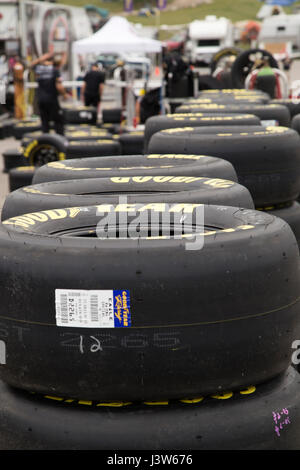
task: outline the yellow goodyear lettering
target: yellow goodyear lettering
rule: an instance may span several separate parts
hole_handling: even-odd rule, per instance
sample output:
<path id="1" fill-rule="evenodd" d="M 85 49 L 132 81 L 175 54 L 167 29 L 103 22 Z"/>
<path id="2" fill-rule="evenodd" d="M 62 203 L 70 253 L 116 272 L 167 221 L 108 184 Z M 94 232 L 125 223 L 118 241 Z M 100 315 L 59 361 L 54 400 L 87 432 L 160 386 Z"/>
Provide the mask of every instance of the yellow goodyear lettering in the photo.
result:
<path id="1" fill-rule="evenodd" d="M 143 212 L 149 210 L 151 210 L 155 212 L 165 212 L 166 208 L 166 204 L 164 203 L 150 203 L 138 209 L 139 212 Z"/>
<path id="2" fill-rule="evenodd" d="M 77 207 L 73 207 L 75 208 L 70 208 L 69 215 L 70 218 L 75 218 L 81 211 L 81 209 Z"/>
<path id="3" fill-rule="evenodd" d="M 53 210 L 48 210 L 44 211 L 49 217 L 50 219 L 54 220 L 66 218 L 68 215 L 67 211 L 64 209 L 57 209 Z"/>
<path id="4" fill-rule="evenodd" d="M 132 177 L 132 181 L 139 183 L 142 183 L 150 181 L 152 178 L 151 176 L 148 176 L 144 177 Z"/>
<path id="5" fill-rule="evenodd" d="M 154 178 L 153 176 L 153 181 L 157 183 L 162 183 L 172 181 L 172 176 L 155 176 Z"/>
<path id="6" fill-rule="evenodd" d="M 106 213 L 111 212 L 112 206 L 113 208 L 112 204 L 101 204 L 96 206 L 98 214 L 99 213 Z"/>
<path id="7" fill-rule="evenodd" d="M 62 219 L 68 217 L 75 217 L 79 213 L 80 209 L 78 208 L 72 208 L 70 209 L 61 209 L 49 210 L 27 214 L 20 216 L 13 217 L 3 222 L 3 224 L 8 225 L 18 226 L 27 229 L 31 226 L 36 224 L 37 221 L 41 223 L 46 222 L 49 220 L 53 220 Z"/>
<path id="8" fill-rule="evenodd" d="M 201 104 L 200 106 L 206 109 L 224 109 L 225 107 L 224 105 L 214 104 L 216 103 L 212 103 L 210 104 Z M 198 108 L 199 106 L 199 104 L 193 104 L 189 106 L 184 106 L 184 108 Z M 183 110 L 183 107 L 182 108 Z"/>
<path id="9" fill-rule="evenodd" d="M 182 128 L 166 129 L 165 129 L 160 132 L 165 133 L 171 134 L 181 132 L 191 132 L 195 130 L 193 127 L 184 127 Z"/>
<path id="10" fill-rule="evenodd" d="M 196 180 L 198 179 L 194 177 L 180 176 L 175 176 L 177 177 L 172 177 L 170 181 L 173 183 L 188 183 Z"/>
<path id="11" fill-rule="evenodd" d="M 136 204 L 118 204 L 115 209 L 115 212 L 135 212 L 136 208 Z"/>
<path id="12" fill-rule="evenodd" d="M 127 183 L 131 181 L 139 183 L 145 183 L 151 181 L 158 183 L 163 183 L 167 182 L 176 183 L 180 182 L 183 183 L 189 183 L 197 181 L 204 179 L 203 177 L 192 177 L 186 176 L 182 177 L 166 176 L 148 176 L 144 177 L 113 177 L 109 180 L 115 183 Z"/>
<path id="13" fill-rule="evenodd" d="M 184 118 L 184 119 L 188 117 L 202 117 L 205 115 L 202 113 L 182 113 L 178 114 L 167 114 L 166 117 L 171 118 L 176 120 L 176 118 L 181 117 L 179 118 Z"/>
<path id="14" fill-rule="evenodd" d="M 60 162 L 54 161 L 56 162 L 51 162 L 46 165 L 49 167 L 58 169 L 65 168 L 65 164 L 64 164 Z"/>
<path id="15" fill-rule="evenodd" d="M 110 181 L 114 183 L 128 183 L 130 181 L 130 177 L 113 177 L 109 179 L 111 180 Z"/>
<path id="16" fill-rule="evenodd" d="M 205 157 L 204 155 L 194 155 L 176 154 L 151 154 L 147 156 L 147 159 L 179 159 L 194 160 L 198 160 Z"/>
<path id="17" fill-rule="evenodd" d="M 204 182 L 204 184 L 211 186 L 215 188 L 227 188 L 233 186 L 235 183 L 231 181 L 222 179 L 215 178 L 217 179 L 211 179 L 209 180 Z"/>

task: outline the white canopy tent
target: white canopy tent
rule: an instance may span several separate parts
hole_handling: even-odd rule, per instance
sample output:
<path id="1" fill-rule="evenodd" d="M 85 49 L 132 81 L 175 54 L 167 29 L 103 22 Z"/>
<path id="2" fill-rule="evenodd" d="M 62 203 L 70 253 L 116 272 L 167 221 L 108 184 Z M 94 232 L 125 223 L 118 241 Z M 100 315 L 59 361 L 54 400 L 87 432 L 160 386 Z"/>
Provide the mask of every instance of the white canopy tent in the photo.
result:
<path id="1" fill-rule="evenodd" d="M 84 55 L 88 56 L 92 54 L 96 55 L 103 54 L 115 54 L 119 55 L 126 54 L 160 54 L 161 61 L 162 44 L 160 41 L 145 37 L 139 36 L 134 28 L 126 18 L 118 16 L 113 16 L 102 28 L 91 36 L 74 42 L 72 48 L 73 56 L 78 55 Z M 130 80 L 126 80 L 126 85 L 127 91 L 126 96 L 127 124 L 128 128 L 132 128 L 135 110 L 134 105 L 135 101 L 133 97 L 134 93 L 133 83 L 130 83 Z M 147 86 L 151 88 L 163 86 L 161 77 L 158 84 L 157 79 L 154 87 L 149 80 Z"/>
<path id="2" fill-rule="evenodd" d="M 91 36 L 77 41 L 73 43 L 73 52 L 76 54 L 111 54 L 134 53 L 160 53 L 162 49 L 162 43 L 156 40 L 139 36 L 132 25 L 125 18 L 118 16 L 113 16 L 102 28 Z"/>

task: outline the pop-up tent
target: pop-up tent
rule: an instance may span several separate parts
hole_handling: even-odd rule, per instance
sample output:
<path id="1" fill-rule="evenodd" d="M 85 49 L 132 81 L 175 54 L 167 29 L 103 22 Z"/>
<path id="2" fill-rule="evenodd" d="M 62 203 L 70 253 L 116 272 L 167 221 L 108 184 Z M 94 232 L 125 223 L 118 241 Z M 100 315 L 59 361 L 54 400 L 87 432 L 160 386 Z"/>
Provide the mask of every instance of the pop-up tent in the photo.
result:
<path id="1" fill-rule="evenodd" d="M 86 54 L 90 53 L 99 54 L 118 54 L 135 52 L 133 53 L 159 53 L 162 49 L 162 43 L 159 41 L 139 36 L 136 32 L 131 24 L 125 18 L 118 16 L 113 16 L 101 29 L 91 36 L 77 41 L 73 43 L 73 52 L 76 54 Z"/>

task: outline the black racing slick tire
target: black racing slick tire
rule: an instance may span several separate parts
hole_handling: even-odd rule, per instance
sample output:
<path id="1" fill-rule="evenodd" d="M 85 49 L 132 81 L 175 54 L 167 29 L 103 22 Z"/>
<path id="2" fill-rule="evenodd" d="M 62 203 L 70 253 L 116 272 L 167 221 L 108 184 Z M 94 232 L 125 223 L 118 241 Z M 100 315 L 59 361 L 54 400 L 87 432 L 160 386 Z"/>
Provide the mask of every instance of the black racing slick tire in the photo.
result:
<path id="1" fill-rule="evenodd" d="M 222 48 L 217 52 L 213 55 L 210 65 L 211 73 L 212 75 L 218 66 L 219 67 L 222 66 L 227 57 L 227 59 L 233 56 L 236 57 L 240 54 L 241 50 L 239 48 L 233 47 L 225 47 L 223 48 Z"/>
<path id="2" fill-rule="evenodd" d="M 296 115 L 292 118 L 291 127 L 291 128 L 298 132 L 299 135 L 300 133 L 300 115 Z"/>
<path id="3" fill-rule="evenodd" d="M 292 229 L 297 240 L 299 247 L 300 245 L 300 205 L 298 201 L 294 201 L 289 203 L 275 206 L 270 206 L 258 209 L 265 211 L 270 214 L 281 218 L 289 224 Z"/>
<path id="4" fill-rule="evenodd" d="M 13 128 L 13 135 L 17 140 L 22 139 L 22 138 L 25 133 L 39 131 L 41 130 L 41 122 L 39 121 L 27 121 L 26 120 L 22 121 L 16 122 Z"/>
<path id="5" fill-rule="evenodd" d="M 0 295 L 1 348 L 0 378 L 12 386 L 36 392 L 89 400 L 127 400 L 131 401 L 173 399 L 223 392 L 265 382 L 285 371 L 291 362 L 291 344 L 299 335 L 299 250 L 294 234 L 286 222 L 263 212 L 224 206 L 176 203 L 171 205 L 150 203 L 140 206 L 132 204 L 102 205 L 43 211 L 8 219 L 0 226 Z M 148 222 L 153 215 L 157 218 L 150 227 Z M 180 236 L 184 221 L 186 229 Z"/>
<path id="6" fill-rule="evenodd" d="M 245 125 L 249 126 L 256 125 L 256 126 L 260 125 L 260 121 L 258 117 L 250 114 L 223 114 L 195 113 L 179 114 L 170 114 L 163 116 L 154 116 L 147 119 L 145 126 L 145 150 L 147 150 L 149 142 L 153 134 L 164 129 L 183 127 L 189 127 L 222 126 Z"/>
<path id="7" fill-rule="evenodd" d="M 225 127 L 215 127 L 208 127 L 169 129 L 164 130 L 153 135 L 148 146 L 148 152 L 155 153 L 171 152 L 209 154 L 221 158 L 228 159 L 233 165 L 237 173 L 239 182 L 248 188 L 257 207 L 264 205 L 286 202 L 296 200 L 300 190 L 300 137 L 294 130 L 282 127 L 272 126 L 266 128 L 239 126 Z"/>
<path id="8" fill-rule="evenodd" d="M 123 155 L 136 155 L 143 154 L 144 150 L 144 131 L 134 131 L 122 134 L 118 137 L 118 142 L 119 142 L 121 146 L 121 150 Z"/>
<path id="9" fill-rule="evenodd" d="M 248 96 L 244 95 L 214 95 L 209 95 L 199 96 L 196 98 L 190 98 L 183 102 L 182 106 L 196 105 L 197 103 L 200 107 L 201 105 L 218 104 L 229 104 L 227 105 L 234 104 L 242 104 L 240 105 L 249 104 L 265 104 L 270 101 L 264 97 L 260 95 L 252 95 Z"/>
<path id="10" fill-rule="evenodd" d="M 216 113 L 218 114 L 222 113 L 236 114 L 234 113 L 243 114 L 252 114 L 258 117 L 262 122 L 267 121 L 267 124 L 277 125 L 289 127 L 291 122 L 290 113 L 286 106 L 275 104 L 225 104 L 214 104 L 209 104 L 200 106 L 196 104 L 192 105 L 181 106 L 176 109 L 176 113 Z"/>
<path id="11" fill-rule="evenodd" d="M 258 49 L 249 49 L 240 53 L 237 57 L 232 67 L 231 72 L 232 82 L 234 87 L 239 88 L 244 88 L 246 78 L 251 71 L 256 61 L 264 58 L 268 58 L 271 68 L 279 68 L 278 64 L 276 60 L 272 54 L 265 50 L 257 48 Z"/>
<path id="12" fill-rule="evenodd" d="M 289 99 L 285 98 L 287 99 L 275 99 L 270 101 L 270 104 L 278 104 L 286 106 L 289 109 L 291 117 L 292 118 L 298 114 L 300 113 L 300 99 Z"/>
<path id="13" fill-rule="evenodd" d="M 86 140 L 107 139 L 111 139 L 112 135 L 105 130 L 90 126 L 86 128 L 85 127 L 81 128 L 79 127 L 75 128 L 75 126 L 69 130 L 65 130 L 64 138 L 68 140 L 82 140 L 80 141 Z M 33 133 L 29 133 L 24 135 L 22 139 L 21 145 L 24 146 L 28 144 L 28 143 L 36 138 L 40 137 L 44 133 L 40 132 Z"/>
<path id="14" fill-rule="evenodd" d="M 96 157 L 81 159 L 75 159 L 62 162 L 54 162 L 39 168 L 35 175 L 33 182 L 35 184 L 44 182 L 64 180 L 106 177 L 150 176 L 197 176 L 221 178 L 233 181 L 237 181 L 237 176 L 232 164 L 224 160 L 213 157 L 198 155 L 162 154 L 148 154 L 150 155 L 110 157 Z"/>
<path id="15" fill-rule="evenodd" d="M 70 399 L 53 396 L 43 396 L 13 389 L 0 382 L 1 401 L 0 406 L 1 419 L 0 424 L 0 450 L 129 450 L 193 450 L 298 450 L 300 446 L 300 414 L 299 410 L 300 390 L 300 375 L 291 367 L 285 373 L 269 382 L 243 390 L 214 397 L 197 397 L 175 401 L 169 401 L 139 404 L 122 402 L 108 403 Z M 105 463 L 138 466 L 131 457 L 112 454 L 105 457 Z M 185 455 L 168 456 L 170 463 L 195 464 L 195 455 L 185 451 Z M 166 455 L 155 456 L 154 462 L 161 464 Z"/>
<path id="16" fill-rule="evenodd" d="M 125 196 L 128 203 L 136 203 L 157 202 L 170 203 L 181 202 L 211 204 L 218 204 L 237 207 L 254 208 L 254 204 L 249 192 L 245 187 L 231 181 L 215 178 L 171 176 L 140 176 L 133 177 L 118 177 L 74 180 L 43 183 L 20 189 L 7 196 L 1 214 L 2 220 L 26 213 L 49 209 L 54 209 L 67 207 L 93 205 L 104 203 L 111 204 L 117 204 L 121 197 Z"/>
<path id="17" fill-rule="evenodd" d="M 121 147 L 118 141 L 103 138 L 95 140 L 84 140 L 80 141 L 76 140 L 72 140 L 68 141 L 66 152 L 66 158 L 69 159 L 83 157 L 102 156 L 117 155 L 121 155 Z"/>
<path id="18" fill-rule="evenodd" d="M 29 164 L 37 167 L 48 163 L 52 161 L 64 160 L 66 157 L 66 150 L 68 142 L 66 138 L 57 134 L 43 134 L 30 141 L 23 149 L 23 153 Z"/>
<path id="19" fill-rule="evenodd" d="M 70 107 L 65 104 L 63 108 L 64 122 L 68 124 L 96 124 L 97 120 L 97 108 L 93 107 L 86 106 Z"/>
<path id="20" fill-rule="evenodd" d="M 22 187 L 31 185 L 36 168 L 33 166 L 28 166 L 30 165 L 26 166 L 22 166 L 14 168 L 10 170 L 9 171 L 9 186 L 10 192 L 14 191 Z"/>
<path id="21" fill-rule="evenodd" d="M 3 152 L 2 154 L 4 166 L 4 170 L 2 170 L 6 173 L 13 168 L 15 168 L 19 166 L 23 166 L 27 165 L 28 161 L 24 156 L 23 154 L 23 150 L 19 148 L 15 149 L 10 149 Z"/>
<path id="22" fill-rule="evenodd" d="M 122 109 L 120 108 L 116 108 L 114 109 L 104 109 L 102 112 L 102 121 L 104 124 L 109 123 L 116 124 L 120 124 L 122 119 Z"/>
<path id="23" fill-rule="evenodd" d="M 213 89 L 201 91 L 199 94 L 200 97 L 204 96 L 217 95 L 217 96 L 222 95 L 242 96 L 242 95 L 246 96 L 259 95 L 269 99 L 269 95 L 264 92 L 260 90 L 238 89 L 240 88 L 228 88 L 226 89 Z"/>

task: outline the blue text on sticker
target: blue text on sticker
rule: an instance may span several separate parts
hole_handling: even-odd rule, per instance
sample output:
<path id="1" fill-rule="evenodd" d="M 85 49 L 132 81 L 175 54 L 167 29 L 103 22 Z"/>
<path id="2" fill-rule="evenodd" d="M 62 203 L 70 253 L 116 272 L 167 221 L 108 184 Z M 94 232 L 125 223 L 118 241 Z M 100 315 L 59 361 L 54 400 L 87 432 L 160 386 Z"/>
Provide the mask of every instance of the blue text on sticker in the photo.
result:
<path id="1" fill-rule="evenodd" d="M 115 328 L 128 327 L 132 326 L 131 325 L 130 299 L 129 290 L 113 290 L 114 313 L 114 324 Z"/>

